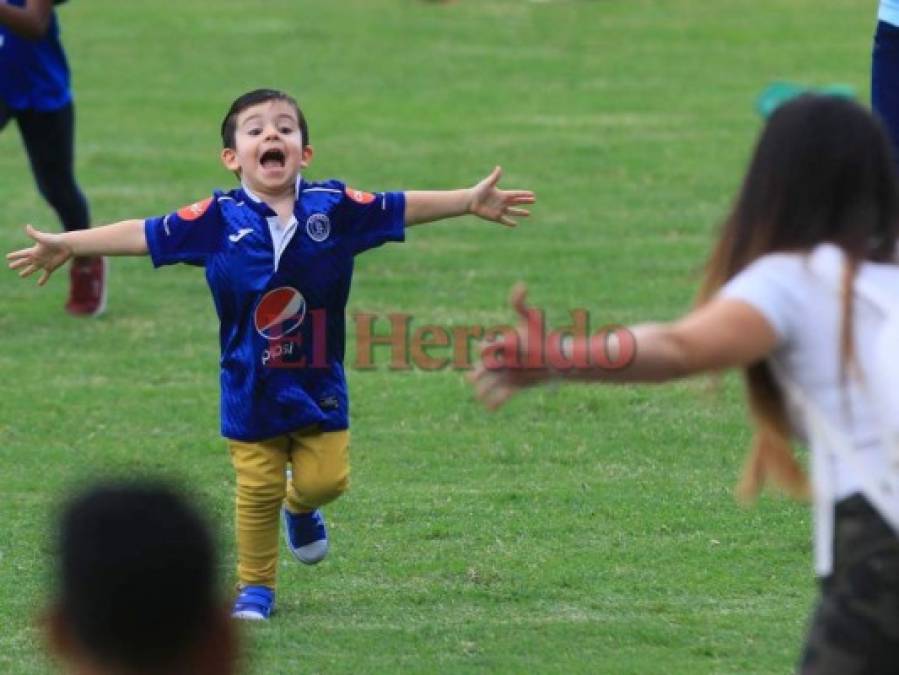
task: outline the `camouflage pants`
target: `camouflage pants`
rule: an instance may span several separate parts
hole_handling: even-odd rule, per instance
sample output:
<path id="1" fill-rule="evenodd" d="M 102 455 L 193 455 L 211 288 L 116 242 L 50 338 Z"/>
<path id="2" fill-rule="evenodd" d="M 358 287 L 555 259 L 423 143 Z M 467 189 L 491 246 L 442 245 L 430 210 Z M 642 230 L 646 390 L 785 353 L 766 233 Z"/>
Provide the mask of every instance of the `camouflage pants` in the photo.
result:
<path id="1" fill-rule="evenodd" d="M 899 674 L 899 537 L 862 496 L 856 495 L 837 503 L 836 514 L 834 569 L 832 575 L 821 581 L 821 597 L 813 617 L 799 671 L 803 675 L 874 675 Z"/>

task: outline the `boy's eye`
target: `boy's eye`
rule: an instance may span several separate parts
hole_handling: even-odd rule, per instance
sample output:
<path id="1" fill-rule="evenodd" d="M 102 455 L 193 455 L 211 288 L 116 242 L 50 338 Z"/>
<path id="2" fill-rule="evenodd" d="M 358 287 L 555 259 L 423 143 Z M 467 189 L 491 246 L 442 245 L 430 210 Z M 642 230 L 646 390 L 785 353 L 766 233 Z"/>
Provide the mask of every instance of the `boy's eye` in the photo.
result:
<path id="1" fill-rule="evenodd" d="M 252 128 L 248 130 L 247 129 L 247 134 L 251 136 L 255 136 L 260 134 L 262 132 L 261 128 Z"/>
<path id="2" fill-rule="evenodd" d="M 293 128 L 288 126 L 282 126 L 280 129 L 281 133 L 288 134 L 293 132 Z"/>

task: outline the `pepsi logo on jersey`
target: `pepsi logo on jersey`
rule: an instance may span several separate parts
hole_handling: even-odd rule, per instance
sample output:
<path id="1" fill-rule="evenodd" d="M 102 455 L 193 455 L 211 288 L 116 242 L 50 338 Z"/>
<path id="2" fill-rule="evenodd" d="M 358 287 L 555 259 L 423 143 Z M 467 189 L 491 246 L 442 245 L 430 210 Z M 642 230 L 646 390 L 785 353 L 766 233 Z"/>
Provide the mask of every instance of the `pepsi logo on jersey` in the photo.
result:
<path id="1" fill-rule="evenodd" d="M 255 308 L 254 317 L 255 328 L 260 335 L 269 340 L 277 340 L 295 331 L 303 322 L 306 312 L 306 302 L 303 296 L 297 289 L 285 286 L 268 291 L 261 299 Z"/>

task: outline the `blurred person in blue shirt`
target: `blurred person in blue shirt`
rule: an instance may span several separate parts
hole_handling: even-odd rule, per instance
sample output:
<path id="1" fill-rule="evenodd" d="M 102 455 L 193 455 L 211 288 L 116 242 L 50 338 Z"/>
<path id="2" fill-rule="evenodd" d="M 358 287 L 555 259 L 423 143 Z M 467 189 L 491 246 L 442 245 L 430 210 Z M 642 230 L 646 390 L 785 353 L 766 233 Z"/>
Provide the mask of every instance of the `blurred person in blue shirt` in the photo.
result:
<path id="1" fill-rule="evenodd" d="M 886 126 L 892 143 L 894 156 L 899 160 L 899 0 L 881 0 L 878 9 L 878 21 L 875 32 L 872 55 L 871 88 L 871 96 L 872 108 L 880 117 Z"/>
<path id="2" fill-rule="evenodd" d="M 84 230 L 90 226 L 88 204 L 76 181 L 74 173 L 74 111 L 68 64 L 60 39 L 60 32 L 53 0 L 0 0 L 0 130 L 13 118 L 18 125 L 38 189 L 57 214 L 66 231 Z M 75 316 L 97 316 L 105 310 L 105 264 L 101 257 L 85 256 L 73 260 L 70 272 L 70 292 L 65 309 Z"/>

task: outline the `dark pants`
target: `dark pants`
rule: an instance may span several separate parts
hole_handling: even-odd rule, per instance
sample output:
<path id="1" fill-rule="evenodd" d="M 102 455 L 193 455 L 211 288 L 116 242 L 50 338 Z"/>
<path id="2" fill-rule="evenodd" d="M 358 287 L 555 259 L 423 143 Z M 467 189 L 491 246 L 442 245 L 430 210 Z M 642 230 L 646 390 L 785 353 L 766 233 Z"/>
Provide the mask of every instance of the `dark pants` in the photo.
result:
<path id="1" fill-rule="evenodd" d="M 883 675 L 899 673 L 899 537 L 862 496 L 856 495 L 839 502 L 836 509 L 833 573 L 821 582 L 821 596 L 812 620 L 799 672 L 805 675 Z"/>
<path id="2" fill-rule="evenodd" d="M 89 227 L 89 213 L 87 201 L 77 185 L 74 174 L 74 111 L 71 103 L 55 111 L 45 112 L 29 110 L 17 111 L 11 110 L 0 100 L 0 131 L 12 118 L 16 120 L 29 158 L 33 175 L 39 191 L 57 214 L 65 230 L 85 229 Z"/>
<path id="3" fill-rule="evenodd" d="M 871 86 L 872 108 L 885 124 L 891 139 L 895 159 L 899 164 L 899 27 L 883 22 L 878 22 L 874 38 L 872 57 Z"/>

